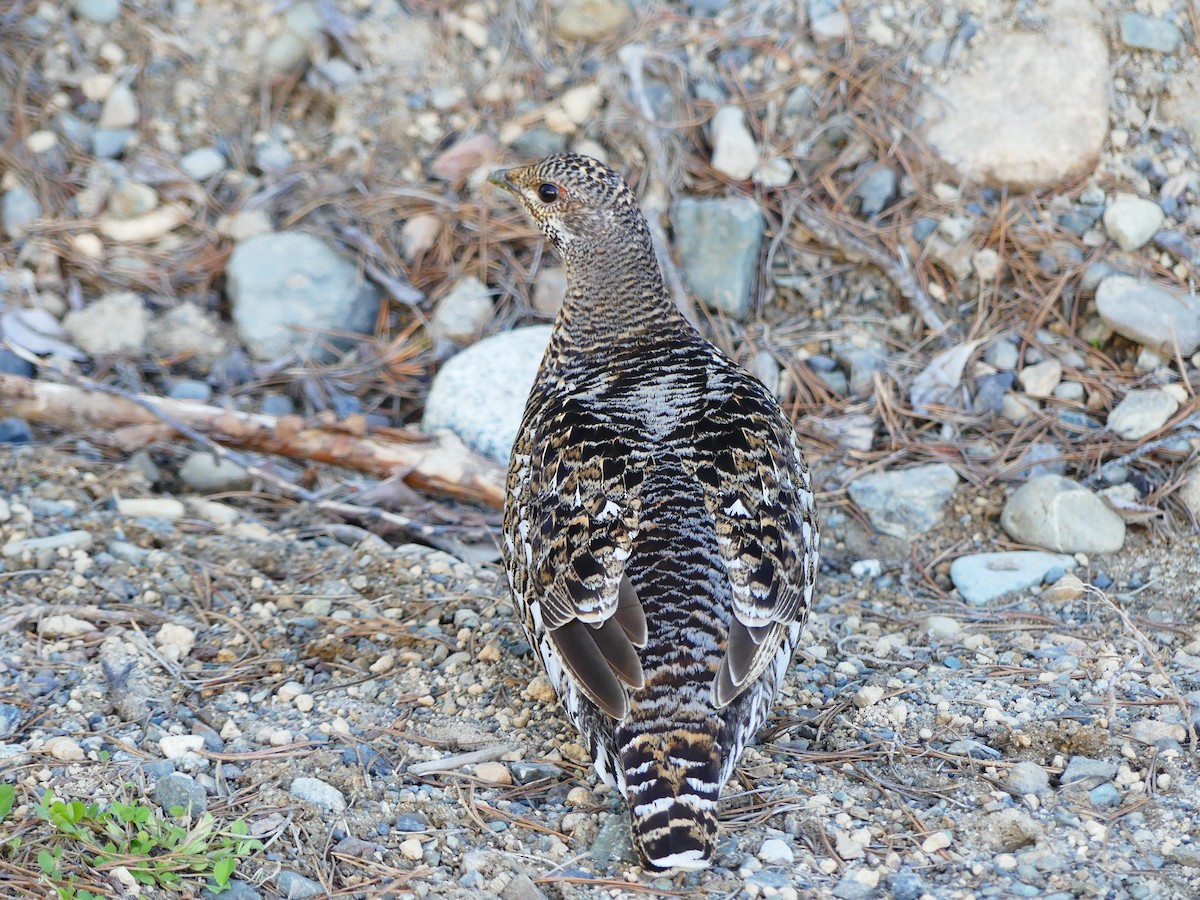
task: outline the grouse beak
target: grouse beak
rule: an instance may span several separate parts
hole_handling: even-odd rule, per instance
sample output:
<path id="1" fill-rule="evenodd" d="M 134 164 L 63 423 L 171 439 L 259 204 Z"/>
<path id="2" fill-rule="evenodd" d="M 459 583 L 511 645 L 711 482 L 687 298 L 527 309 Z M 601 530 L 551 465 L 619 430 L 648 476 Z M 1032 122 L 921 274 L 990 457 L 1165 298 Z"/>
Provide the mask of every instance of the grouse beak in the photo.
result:
<path id="1" fill-rule="evenodd" d="M 489 176 L 487 180 L 491 183 L 509 192 L 516 193 L 516 187 L 509 179 L 509 174 L 516 170 L 510 169 L 493 171 Z"/>

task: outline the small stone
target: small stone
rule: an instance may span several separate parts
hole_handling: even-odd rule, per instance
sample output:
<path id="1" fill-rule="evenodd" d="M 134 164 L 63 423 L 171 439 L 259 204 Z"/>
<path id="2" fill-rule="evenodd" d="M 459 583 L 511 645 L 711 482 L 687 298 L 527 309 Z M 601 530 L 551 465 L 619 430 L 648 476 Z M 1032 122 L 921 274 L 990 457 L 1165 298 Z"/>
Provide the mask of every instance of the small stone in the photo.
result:
<path id="1" fill-rule="evenodd" d="M 149 323 L 147 341 L 148 347 L 152 352 L 166 358 L 178 356 L 190 358 L 206 368 L 227 351 L 227 343 L 215 318 L 192 302 L 182 302 L 161 313 Z"/>
<path id="2" fill-rule="evenodd" d="M 849 19 L 836 0 L 808 0 L 807 7 L 808 21 L 814 42 L 821 45 L 842 41 L 848 36 L 850 28 Z"/>
<path id="3" fill-rule="evenodd" d="M 1024 761 L 1018 763 L 1008 770 L 1005 780 L 1005 785 L 1009 791 L 1018 796 L 1033 795 L 1039 794 L 1049 788 L 1049 776 L 1043 768 L 1034 762 Z"/>
<path id="4" fill-rule="evenodd" d="M 961 624 L 951 617 L 936 615 L 928 617 L 925 621 L 925 633 L 932 639 L 938 641 L 948 640 L 957 636 L 962 630 Z"/>
<path id="5" fill-rule="evenodd" d="M 1116 775 L 1117 769 L 1116 764 L 1106 761 L 1097 760 L 1077 755 L 1071 757 L 1060 778 L 1060 786 L 1064 788 L 1070 786 L 1086 789 L 1090 789 L 1103 782 L 1107 781 Z"/>
<path id="6" fill-rule="evenodd" d="M 340 790 L 319 779 L 312 777 L 303 776 L 293 779 L 289 790 L 292 796 L 331 812 L 342 812 L 348 807 L 344 796 Z"/>
<path id="7" fill-rule="evenodd" d="M 308 61 L 311 48 L 323 27 L 321 14 L 312 0 L 301 0 L 293 5 L 284 13 L 282 30 L 273 38 L 267 47 L 263 59 L 267 72 L 277 75 L 284 75 Z"/>
<path id="8" fill-rule="evenodd" d="M 407 263 L 412 263 L 432 248 L 441 227 L 441 223 L 438 216 L 431 214 L 419 214 L 406 221 L 401 229 L 400 236 L 401 255 Z"/>
<path id="9" fill-rule="evenodd" d="M 738 106 L 729 105 L 719 108 L 711 122 L 713 150 L 711 165 L 717 171 L 737 181 L 748 180 L 759 163 L 759 149 L 746 124 L 742 110 Z"/>
<path id="10" fill-rule="evenodd" d="M 591 122 L 603 102 L 603 96 L 600 86 L 593 84 L 574 87 L 564 92 L 560 100 L 560 105 L 569 120 L 576 126 L 584 126 Z"/>
<path id="11" fill-rule="evenodd" d="M 213 146 L 197 148 L 183 156 L 180 161 L 180 168 L 190 177 L 198 181 L 202 181 L 220 173 L 225 169 L 226 161 L 222 153 Z"/>
<path id="12" fill-rule="evenodd" d="M 28 226 L 42 216 L 41 206 L 33 192 L 24 186 L 18 184 L 5 192 L 0 203 L 0 224 L 8 235 L 16 241 L 28 235 Z"/>
<path id="13" fill-rule="evenodd" d="M 422 427 L 427 433 L 447 428 L 474 450 L 506 464 L 522 418 L 528 395 L 549 340 L 551 326 L 542 325 L 520 328 L 494 335 L 471 346 L 446 362 L 435 377 L 426 401 Z"/>
<path id="14" fill-rule="evenodd" d="M 850 832 L 844 831 L 839 831 L 836 836 L 835 841 L 835 850 L 839 856 L 844 860 L 860 859 L 865 857 L 865 849 L 858 841 L 854 840 L 853 836 Z"/>
<path id="15" fill-rule="evenodd" d="M 315 236 L 297 230 L 257 236 L 237 243 L 226 266 L 227 286 L 234 323 L 245 344 L 258 358 L 267 360 L 294 353 L 327 362 L 333 355 L 323 346 L 331 340 L 321 331 L 345 331 L 367 335 L 372 332 L 379 307 L 379 291 L 362 277 L 357 265 L 347 260 Z M 347 346 L 347 341 L 334 339 L 334 345 Z"/>
<path id="16" fill-rule="evenodd" d="M 525 691 L 526 695 L 531 699 L 538 702 L 547 703 L 553 703 L 557 697 L 550 679 L 544 675 L 537 675 L 530 683 Z"/>
<path id="17" fill-rule="evenodd" d="M 77 637 L 94 632 L 98 629 L 92 623 L 67 614 L 58 614 L 44 617 L 38 621 L 38 634 L 44 638 L 68 638 Z"/>
<path id="18" fill-rule="evenodd" d="M 1160 721 L 1153 719 L 1142 719 L 1133 723 L 1130 728 L 1130 736 L 1136 740 L 1145 744 L 1152 745 L 1163 739 L 1168 739 L 1183 743 L 1187 738 L 1187 730 L 1180 724 Z"/>
<path id="19" fill-rule="evenodd" d="M 194 631 L 186 626 L 173 623 L 164 623 L 155 638 L 155 642 L 160 648 L 165 656 L 172 661 L 177 662 L 187 656 L 194 647 L 196 639 Z"/>
<path id="20" fill-rule="evenodd" d="M 493 784 L 510 785 L 514 782 L 508 767 L 500 762 L 490 761 L 478 764 L 475 768 L 475 776 L 481 780 Z"/>
<path id="21" fill-rule="evenodd" d="M 114 130 L 130 129 L 135 127 L 138 121 L 140 113 L 138 101 L 129 85 L 124 83 L 117 83 L 112 88 L 104 102 L 100 116 L 97 124 L 100 129 Z"/>
<path id="22" fill-rule="evenodd" d="M 0 348 L 0 374 L 16 375 L 27 378 L 34 377 L 36 370 L 33 364 L 7 348 Z"/>
<path id="23" fill-rule="evenodd" d="M 158 194 L 148 185 L 132 181 L 123 181 L 114 188 L 108 200 L 107 211 L 112 218 L 125 220 L 132 219 L 150 212 L 159 206 Z"/>
<path id="24" fill-rule="evenodd" d="M 101 159 L 115 159 L 121 156 L 136 134 L 133 129 L 102 129 L 98 128 L 91 133 L 91 143 L 93 155 Z"/>
<path id="25" fill-rule="evenodd" d="M 184 516 L 186 511 L 184 504 L 180 501 L 173 498 L 163 497 L 152 497 L 150 498 L 131 498 L 118 500 L 116 506 L 117 510 L 121 515 L 129 518 L 148 517 L 158 518 L 170 521 L 178 520 Z"/>
<path id="26" fill-rule="evenodd" d="M 169 813 L 174 807 L 182 807 L 186 813 L 194 815 L 207 811 L 207 796 L 205 790 L 194 778 L 182 773 L 172 773 L 158 779 L 151 793 L 152 799 L 165 811 Z"/>
<path id="27" fill-rule="evenodd" d="M 902 470 L 874 473 L 857 479 L 849 484 L 850 498 L 866 515 L 876 529 L 890 536 L 909 541 L 935 527 L 942 519 L 944 507 L 953 495 L 959 479 L 953 468 L 944 462 Z"/>
<path id="28" fill-rule="evenodd" d="M 999 253 L 991 248 L 983 248 L 973 254 L 972 259 L 972 267 L 981 281 L 990 282 L 995 280 L 999 273 L 1000 267 L 1000 260 Z"/>
<path id="29" fill-rule="evenodd" d="M 147 212 L 125 218 L 109 213 L 100 217 L 97 222 L 97 227 L 102 235 L 112 241 L 127 243 L 149 243 L 157 241 L 169 234 L 172 230 L 187 220 L 189 214 L 181 204 L 172 203 L 154 208 Z"/>
<path id="30" fill-rule="evenodd" d="M 1179 408 L 1179 402 L 1164 390 L 1130 390 L 1117 406 L 1109 413 L 1107 423 L 1109 430 L 1126 440 L 1138 440 L 1157 431 L 1164 426 Z"/>
<path id="31" fill-rule="evenodd" d="M 890 167 L 882 165 L 872 165 L 852 193 L 860 200 L 860 211 L 862 215 L 869 218 L 877 215 L 891 202 L 897 191 L 898 181 L 896 174 Z"/>
<path id="32" fill-rule="evenodd" d="M 177 735 L 169 734 L 159 739 L 159 747 L 165 759 L 170 760 L 177 760 L 189 755 L 193 755 L 204 748 L 204 738 L 200 735 Z"/>
<path id="33" fill-rule="evenodd" d="M 85 753 L 81 745 L 71 737 L 65 736 L 55 736 L 45 742 L 43 749 L 50 753 L 54 758 L 63 761 L 80 761 L 85 759 Z"/>
<path id="34" fill-rule="evenodd" d="M 275 886 L 285 900 L 311 900 L 328 895 L 325 887 L 318 882 L 287 870 L 282 870 L 275 877 Z"/>
<path id="35" fill-rule="evenodd" d="M 966 555 L 958 558 L 952 563 L 950 573 L 951 581 L 965 601 L 974 605 L 982 605 L 1005 595 L 1039 585 L 1043 582 L 1046 572 L 1053 568 L 1072 569 L 1077 565 L 1073 557 L 1033 551 L 1010 551 Z"/>
<path id="36" fill-rule="evenodd" d="M 119 15 L 122 5 L 121 0 L 73 0 L 72 6 L 77 15 L 97 24 L 106 25 L 115 21 Z"/>
<path id="37" fill-rule="evenodd" d="M 554 18 L 554 28 L 559 37 L 569 40 L 579 40 L 598 41 L 611 34 L 626 20 L 630 13 L 630 7 L 621 0 L 568 0 L 558 8 Z"/>
<path id="38" fill-rule="evenodd" d="M 206 404 L 212 397 L 213 392 L 210 384 L 193 379 L 181 379 L 172 385 L 168 394 L 171 399 L 193 401 Z"/>
<path id="39" fill-rule="evenodd" d="M 474 171 L 492 159 L 498 150 L 498 146 L 494 138 L 485 133 L 464 136 L 436 157 L 430 165 L 430 172 L 435 177 L 453 184 L 460 184 Z"/>
<path id="40" fill-rule="evenodd" d="M 517 761 L 509 764 L 510 770 L 516 781 L 521 784 L 527 784 L 537 781 L 559 777 L 562 773 L 562 768 L 552 763 L 543 763 L 524 761 Z"/>
<path id="41" fill-rule="evenodd" d="M 1106 210 L 1103 217 L 1105 230 L 1121 249 L 1128 252 L 1139 248 L 1146 244 L 1162 226 L 1165 217 L 1161 208 L 1153 201 L 1129 195 L 1120 195 Z"/>
<path id="42" fill-rule="evenodd" d="M 860 709 L 869 707 L 874 705 L 882 699 L 885 692 L 884 687 L 877 685 L 865 685 L 856 694 L 854 698 L 854 705 Z"/>
<path id="43" fill-rule="evenodd" d="M 424 851 L 422 844 L 417 838 L 408 838 L 401 842 L 399 846 L 399 851 L 404 858 L 414 862 L 422 859 Z"/>
<path id="44" fill-rule="evenodd" d="M 588 854 L 591 860 L 606 867 L 634 861 L 636 857 L 632 844 L 628 816 L 624 814 L 610 814 L 603 821 Z"/>
<path id="45" fill-rule="evenodd" d="M 1054 390 L 1061 380 L 1063 369 L 1061 362 L 1055 358 L 1050 358 L 1034 365 L 1024 367 L 1018 374 L 1017 378 L 1027 395 L 1037 398 L 1047 398 L 1053 395 Z"/>
<path id="46" fill-rule="evenodd" d="M 1124 275 L 1111 275 L 1101 280 L 1096 291 L 1096 307 L 1105 324 L 1115 332 L 1130 340 L 1148 347 L 1166 358 L 1174 358 L 1177 352 L 1185 358 L 1200 348 L 1200 298 L 1190 292 L 1176 292 Z"/>
<path id="47" fill-rule="evenodd" d="M 1044 475 L 1030 480 L 1020 487 L 1007 502 L 1001 516 L 1001 527 L 1015 540 L 1021 543 L 1042 547 L 1063 553 L 1105 553 L 1119 551 L 1125 540 L 1125 523 L 1119 514 L 1109 508 L 1099 497 L 1070 479 L 1055 475 Z"/>
<path id="48" fill-rule="evenodd" d="M 1120 806 L 1121 801 L 1121 796 L 1116 786 L 1109 781 L 1092 789 L 1089 793 L 1089 800 L 1095 806 L 1100 808 Z"/>
<path id="49" fill-rule="evenodd" d="M 435 336 L 459 344 L 468 344 L 474 341 L 493 319 L 494 311 L 490 290 L 475 276 L 467 276 L 457 282 L 448 294 L 439 301 L 431 319 L 430 326 Z"/>
<path id="50" fill-rule="evenodd" d="M 785 841 L 778 839 L 768 839 L 763 842 L 757 854 L 758 858 L 768 865 L 791 866 L 794 861 L 794 854 L 792 849 Z"/>
<path id="51" fill-rule="evenodd" d="M 545 894 L 540 890 L 529 876 L 524 873 L 517 873 L 500 893 L 500 900 L 545 900 Z"/>
<path id="52" fill-rule="evenodd" d="M 29 424 L 22 419 L 15 417 L 5 417 L 0 420 L 0 444 L 14 445 L 27 444 L 33 441 L 33 435 Z"/>
<path id="53" fill-rule="evenodd" d="M 946 830 L 942 830 L 930 834 L 923 842 L 921 846 L 922 851 L 926 853 L 932 853 L 947 848 L 951 845 L 953 838 L 952 832 Z"/>
<path id="54" fill-rule="evenodd" d="M 698 199 L 686 198 L 675 203 L 673 217 L 683 273 L 689 286 L 699 299 L 713 310 L 739 320 L 745 317 L 749 310 L 765 224 L 761 208 L 753 199 L 738 198 Z"/>
<path id="55" fill-rule="evenodd" d="M 993 342 L 986 347 L 984 353 L 984 361 L 1000 371 L 1010 371 L 1015 370 L 1019 362 L 1019 351 L 1016 345 L 1009 340 L 1001 339 Z"/>
<path id="56" fill-rule="evenodd" d="M 194 451 L 188 455 L 178 472 L 180 480 L 191 489 L 203 493 L 216 493 L 241 490 L 249 485 L 250 477 L 244 468 L 235 462 L 219 457 L 208 451 Z"/>
<path id="57" fill-rule="evenodd" d="M 77 549 L 86 550 L 91 548 L 93 539 L 89 531 L 76 530 L 67 532 L 35 538 L 26 538 L 9 542 L 0 549 L 0 557 L 19 557 L 28 552 L 35 555 L 44 551 L 56 551 L 60 549 L 73 550 Z"/>
<path id="58" fill-rule="evenodd" d="M 1119 21 L 1121 42 L 1126 46 L 1135 49 L 1149 50 L 1167 54 L 1175 53 L 1182 43 L 1183 37 L 1181 30 L 1173 23 L 1164 19 L 1153 18 L 1132 12 L 1126 12 Z"/>

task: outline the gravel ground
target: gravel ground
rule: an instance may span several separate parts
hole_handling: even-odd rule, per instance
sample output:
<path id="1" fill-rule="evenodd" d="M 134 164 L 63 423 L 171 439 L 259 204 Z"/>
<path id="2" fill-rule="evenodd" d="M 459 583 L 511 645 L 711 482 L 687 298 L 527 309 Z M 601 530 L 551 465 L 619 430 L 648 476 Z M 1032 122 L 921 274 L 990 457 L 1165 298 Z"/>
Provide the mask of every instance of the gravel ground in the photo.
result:
<path id="1" fill-rule="evenodd" d="M 469 524 L 451 551 L 387 541 L 280 498 L 240 469 L 166 439 L 130 455 L 129 433 L 54 433 L 34 419 L 0 418 L 0 788 L 15 787 L 15 810 L 0 819 L 0 894 L 133 895 L 128 872 L 37 858 L 70 844 L 36 817 L 42 788 L 68 800 L 193 806 L 227 829 L 240 819 L 265 846 L 240 862 L 225 897 L 673 895 L 886 898 L 1200 896 L 1196 723 L 1200 720 L 1200 417 L 1200 303 L 1191 289 L 1200 260 L 1200 71 L 1195 10 L 1183 0 L 999 2 L 693 2 L 634 9 L 617 0 L 463 3 L 80 0 L 0 5 L 0 145 L 0 374 L 148 392 L 272 415 L 366 416 L 372 425 L 448 425 L 480 452 L 503 458 L 543 331 L 563 292 L 562 274 L 523 216 L 484 187 L 489 169 L 567 148 L 603 157 L 633 179 L 707 331 L 794 412 L 821 492 L 825 560 L 809 636 L 771 722 L 727 789 L 718 867 L 694 876 L 655 879 L 634 865 L 621 802 L 598 782 L 522 639 L 491 560 L 486 514 L 385 487 L 386 500 L 416 520 Z M 273 470 L 326 496 L 356 500 L 367 485 L 351 472 L 274 461 Z M 511 387 L 472 399 L 471 384 Z"/>

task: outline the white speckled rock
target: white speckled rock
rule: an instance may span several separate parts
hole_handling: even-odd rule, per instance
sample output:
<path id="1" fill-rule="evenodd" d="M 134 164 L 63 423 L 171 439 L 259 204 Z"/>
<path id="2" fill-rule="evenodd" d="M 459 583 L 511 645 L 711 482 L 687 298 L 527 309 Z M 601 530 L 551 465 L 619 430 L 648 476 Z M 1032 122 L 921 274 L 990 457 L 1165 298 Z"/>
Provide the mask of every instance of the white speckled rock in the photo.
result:
<path id="1" fill-rule="evenodd" d="M 1106 231 L 1122 250 L 1129 251 L 1136 249 L 1146 244 L 1162 226 L 1165 216 L 1158 204 L 1150 200 L 1127 194 L 1122 194 L 1105 210 L 1103 221 Z"/>
<path id="2" fill-rule="evenodd" d="M 1024 544 L 1042 547 L 1062 553 L 1105 553 L 1119 551 L 1125 538 L 1125 521 L 1096 495 L 1072 480 L 1058 475 L 1044 475 L 1029 480 L 1016 491 L 1006 504 L 1001 516 L 1001 527 L 1015 540 Z"/>
<path id="3" fill-rule="evenodd" d="M 950 577 L 963 599 L 972 604 L 981 605 L 1012 592 L 1026 589 L 1041 584 L 1047 572 L 1054 568 L 1073 569 L 1077 565 L 1073 557 L 1034 551 L 1014 551 L 965 555 L 956 559 L 951 566 Z"/>
<path id="4" fill-rule="evenodd" d="M 430 326 L 436 337 L 462 345 L 471 343 L 492 320 L 494 313 L 490 289 L 475 276 L 468 276 L 456 283 L 449 293 L 440 300 L 431 319 Z"/>
<path id="5" fill-rule="evenodd" d="M 549 341 L 552 326 L 532 326 L 498 334 L 479 342 L 450 359 L 435 376 L 426 404 L 422 427 L 428 432 L 450 429 L 471 448 L 503 463 L 507 462 L 539 364 Z"/>
<path id="6" fill-rule="evenodd" d="M 1148 347 L 1166 357 L 1174 358 L 1176 343 L 1179 353 L 1186 357 L 1200 347 L 1200 299 L 1195 294 L 1171 291 L 1152 283 L 1123 275 L 1111 275 L 1101 280 L 1096 291 L 1096 305 L 1101 319 L 1113 331 L 1135 342 Z"/>
<path id="7" fill-rule="evenodd" d="M 1164 390 L 1131 390 L 1109 414 L 1107 422 L 1110 431 L 1127 440 L 1137 440 L 1156 431 L 1163 426 L 1179 407 L 1178 401 Z"/>

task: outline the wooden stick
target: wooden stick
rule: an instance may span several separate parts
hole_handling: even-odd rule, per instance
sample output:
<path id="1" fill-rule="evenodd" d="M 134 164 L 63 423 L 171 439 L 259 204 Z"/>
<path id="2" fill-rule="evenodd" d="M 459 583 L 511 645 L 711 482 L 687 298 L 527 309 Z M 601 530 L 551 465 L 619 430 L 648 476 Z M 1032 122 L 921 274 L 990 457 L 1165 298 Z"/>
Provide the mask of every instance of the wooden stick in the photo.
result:
<path id="1" fill-rule="evenodd" d="M 195 402 L 136 395 L 128 399 L 95 389 L 33 380 L 13 375 L 0 374 L 0 410 L 33 422 L 69 429 L 90 428 L 106 431 L 109 445 L 128 451 L 174 434 L 173 421 L 223 446 L 336 465 L 380 477 L 401 476 L 410 486 L 445 496 L 479 502 L 497 509 L 503 506 L 505 472 L 499 464 L 470 450 L 456 436 L 444 431 L 430 436 L 410 429 L 384 428 L 368 429 L 365 418 L 357 415 L 343 422 L 311 422 L 296 416 L 275 417 L 261 414 L 236 412 Z"/>

